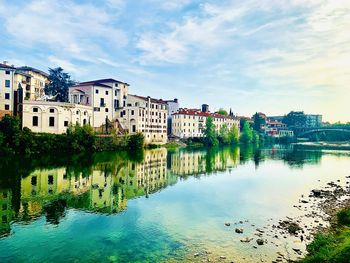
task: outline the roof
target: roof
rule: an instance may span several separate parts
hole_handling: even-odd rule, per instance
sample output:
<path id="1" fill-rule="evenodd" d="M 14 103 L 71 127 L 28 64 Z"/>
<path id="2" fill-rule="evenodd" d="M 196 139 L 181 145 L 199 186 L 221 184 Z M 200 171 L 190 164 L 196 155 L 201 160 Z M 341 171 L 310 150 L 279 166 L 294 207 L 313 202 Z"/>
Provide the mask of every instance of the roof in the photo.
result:
<path id="1" fill-rule="evenodd" d="M 16 68 L 13 66 L 8 65 L 6 64 L 0 63 L 0 68 L 14 69 Z"/>
<path id="2" fill-rule="evenodd" d="M 94 80 L 85 82 L 81 82 L 77 85 L 96 85 L 106 83 L 112 82 L 115 83 L 119 83 L 124 84 L 129 86 L 129 84 L 124 82 L 121 82 L 121 81 L 110 78 L 106 78 L 108 79 L 102 79 Z"/>
<path id="3" fill-rule="evenodd" d="M 79 89 L 74 89 L 73 92 L 76 91 L 82 93 L 86 94 L 85 93 L 85 92 Z"/>
<path id="4" fill-rule="evenodd" d="M 20 71 L 30 71 L 34 72 L 38 74 L 40 74 L 46 77 L 50 77 L 48 76 L 50 75 L 45 72 L 35 68 L 27 66 L 22 66 L 24 67 L 18 67 L 17 70 Z"/>
<path id="5" fill-rule="evenodd" d="M 19 74 L 27 77 L 33 77 L 29 74 L 18 70 L 15 70 L 15 74 Z"/>
<path id="6" fill-rule="evenodd" d="M 131 94 L 128 96 L 133 96 L 140 99 L 147 101 L 150 99 L 150 100 L 152 103 L 167 104 L 166 101 L 165 101 L 161 99 L 157 99 L 149 97 L 140 96 L 136 95 L 131 95 Z"/>
<path id="7" fill-rule="evenodd" d="M 73 87 L 79 87 L 88 86 L 92 86 L 90 85 L 96 86 L 108 88 L 112 88 L 113 87 L 103 84 L 99 83 L 95 82 L 97 83 L 80 83 L 76 85 L 72 86 Z"/>
<path id="8" fill-rule="evenodd" d="M 217 113 L 203 112 L 199 109 L 191 109 L 183 108 L 171 115 L 184 115 L 199 116 L 206 117 L 211 116 L 217 118 L 225 118 L 234 119 L 233 117 L 229 116 L 227 116 L 220 114 Z"/>

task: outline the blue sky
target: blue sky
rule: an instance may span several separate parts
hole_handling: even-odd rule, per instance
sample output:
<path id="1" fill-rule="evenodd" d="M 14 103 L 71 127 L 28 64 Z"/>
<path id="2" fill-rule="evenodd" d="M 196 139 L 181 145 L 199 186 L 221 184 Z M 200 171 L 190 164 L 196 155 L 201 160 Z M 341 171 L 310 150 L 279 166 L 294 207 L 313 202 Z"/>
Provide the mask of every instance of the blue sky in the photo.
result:
<path id="1" fill-rule="evenodd" d="M 81 0 L 0 0 L 0 60 L 6 60 L 17 66 L 28 65 L 44 70 L 50 67 L 62 66 L 75 80 L 82 81 L 100 78 L 111 77 L 130 83 L 131 93 L 167 99 L 178 98 L 182 107 L 198 107 L 203 103 L 208 103 L 212 110 L 224 107 L 240 115 L 251 115 L 258 110 L 271 115 L 285 114 L 291 110 L 303 110 L 307 113 L 320 113 L 329 121 L 350 121 L 350 0 L 229 0 L 215 1 L 179 0 L 175 1 L 153 0 L 115 0 L 103 1 Z"/>

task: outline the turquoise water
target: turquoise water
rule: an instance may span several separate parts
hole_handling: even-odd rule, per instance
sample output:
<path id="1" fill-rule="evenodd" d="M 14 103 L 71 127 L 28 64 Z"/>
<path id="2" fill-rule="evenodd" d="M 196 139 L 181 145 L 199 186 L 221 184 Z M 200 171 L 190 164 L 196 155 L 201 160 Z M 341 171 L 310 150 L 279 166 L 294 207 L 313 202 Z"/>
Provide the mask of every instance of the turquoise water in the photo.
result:
<path id="1" fill-rule="evenodd" d="M 265 149 L 237 148 L 214 150 L 179 150 L 172 152 L 162 149 L 146 151 L 136 159 L 123 153 L 107 153 L 95 155 L 90 159 L 62 162 L 38 163 L 37 167 L 9 163 L 1 165 L 0 203 L 1 207 L 0 216 L 0 262 L 130 262 L 201 261 L 210 257 L 212 261 L 256 262 L 261 259 L 272 260 L 276 252 L 297 246 L 304 250 L 305 245 L 293 236 L 279 241 L 278 245 L 270 243 L 255 249 L 253 243 L 243 243 L 239 240 L 244 237 L 253 237 L 256 227 L 262 228 L 288 216 L 300 216 L 304 212 L 294 208 L 302 194 L 307 195 L 312 188 L 325 185 L 330 181 L 340 180 L 340 184 L 345 184 L 345 178 L 350 172 L 350 151 L 311 151 L 292 147 L 286 148 L 276 146 Z M 234 232 L 236 226 L 244 228 L 244 235 L 239 235 Z M 225 222 L 231 222 L 231 227 L 225 226 Z"/>

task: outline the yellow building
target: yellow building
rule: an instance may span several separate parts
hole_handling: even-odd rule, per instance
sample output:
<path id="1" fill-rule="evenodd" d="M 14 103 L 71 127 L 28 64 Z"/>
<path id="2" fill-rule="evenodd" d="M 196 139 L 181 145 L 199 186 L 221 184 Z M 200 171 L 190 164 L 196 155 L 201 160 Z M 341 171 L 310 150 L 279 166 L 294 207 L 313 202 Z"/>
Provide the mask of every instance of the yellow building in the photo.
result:
<path id="1" fill-rule="evenodd" d="M 29 100 L 36 100 L 40 98 L 44 95 L 44 89 L 47 84 L 49 84 L 48 74 L 40 70 L 31 67 L 26 66 L 20 67 L 16 69 L 14 77 L 14 88 L 17 89 L 22 86 L 24 99 Z"/>

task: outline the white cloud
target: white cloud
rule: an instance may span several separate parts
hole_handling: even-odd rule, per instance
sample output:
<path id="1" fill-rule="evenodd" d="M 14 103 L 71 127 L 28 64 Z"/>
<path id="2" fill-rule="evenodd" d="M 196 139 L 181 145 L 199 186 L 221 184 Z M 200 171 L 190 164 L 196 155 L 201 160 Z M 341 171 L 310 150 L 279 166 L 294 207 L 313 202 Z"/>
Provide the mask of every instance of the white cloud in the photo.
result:
<path id="1" fill-rule="evenodd" d="M 83 60 L 91 61 L 96 53 L 103 54 L 103 49 L 95 41 L 105 42 L 118 47 L 124 47 L 127 43 L 127 38 L 125 33 L 111 24 L 112 18 L 110 14 L 102 8 L 89 4 L 76 4 L 71 1 L 61 1 L 35 0 L 22 5 L 10 6 L 12 15 L 4 17 L 6 30 L 12 37 L 16 43 L 25 46 L 43 45 L 42 47 L 51 49 L 68 57 L 72 57 Z"/>

